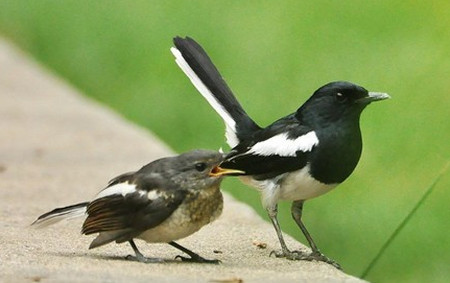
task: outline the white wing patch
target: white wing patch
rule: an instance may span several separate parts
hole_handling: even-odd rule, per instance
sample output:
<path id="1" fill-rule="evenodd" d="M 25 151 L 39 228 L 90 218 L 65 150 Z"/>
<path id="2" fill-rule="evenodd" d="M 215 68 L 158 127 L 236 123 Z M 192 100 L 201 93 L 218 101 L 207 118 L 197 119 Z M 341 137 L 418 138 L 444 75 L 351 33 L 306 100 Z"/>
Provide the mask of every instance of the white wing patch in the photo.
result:
<path id="1" fill-rule="evenodd" d="M 221 117 L 224 121 L 226 125 L 226 133 L 227 143 L 233 148 L 238 142 L 236 135 L 236 123 L 231 116 L 217 100 L 205 84 L 201 80 L 197 75 L 192 69 L 183 57 L 180 51 L 177 48 L 173 47 L 170 49 L 175 58 L 177 64 L 188 77 L 195 87 L 214 109 Z"/>
<path id="2" fill-rule="evenodd" d="M 156 190 L 152 190 L 147 193 L 147 198 L 152 201 L 153 200 L 155 200 L 159 198 L 163 198 L 166 199 L 170 197 L 165 191 Z"/>
<path id="3" fill-rule="evenodd" d="M 147 196 L 149 200 L 154 200 L 160 197 L 159 191 L 158 193 L 156 190 L 150 190 L 152 191 L 148 192 Z"/>
<path id="4" fill-rule="evenodd" d="M 134 193 L 138 191 L 135 184 L 125 183 L 119 183 L 112 186 L 106 188 L 98 193 L 94 200 L 97 199 L 108 196 L 119 194 L 123 196 L 128 195 L 126 194 Z M 145 194 L 145 192 L 141 191 L 138 192 L 141 194 Z"/>
<path id="5" fill-rule="evenodd" d="M 296 138 L 297 139 L 289 139 L 286 133 L 279 134 L 268 139 L 257 143 L 251 147 L 247 153 L 252 153 L 257 155 L 266 156 L 276 155 L 281 156 L 296 156 L 296 152 L 299 151 L 306 152 L 311 151 L 314 146 L 318 145 L 319 141 L 315 132 L 311 131 L 306 134 Z"/>

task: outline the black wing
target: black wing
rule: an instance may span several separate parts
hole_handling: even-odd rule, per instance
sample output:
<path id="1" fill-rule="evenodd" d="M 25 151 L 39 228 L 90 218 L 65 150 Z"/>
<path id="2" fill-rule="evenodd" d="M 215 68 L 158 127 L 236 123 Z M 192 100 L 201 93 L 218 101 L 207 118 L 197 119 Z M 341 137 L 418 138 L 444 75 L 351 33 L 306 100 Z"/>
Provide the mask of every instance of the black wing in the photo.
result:
<path id="1" fill-rule="evenodd" d="M 287 148 L 289 140 L 293 140 L 312 131 L 311 127 L 302 126 L 299 122 L 292 114 L 275 122 L 266 128 L 257 132 L 250 138 L 242 142 L 232 150 L 225 160 L 220 166 L 224 168 L 243 170 L 247 175 L 251 175 L 260 180 L 272 178 L 283 173 L 294 171 L 303 168 L 307 163 L 307 158 L 311 151 L 309 150 L 298 150 Z M 262 146 L 263 142 L 267 141 L 277 136 L 280 137 L 279 142 L 268 147 L 264 153 L 255 150 L 258 146 Z M 283 138 L 286 141 L 283 143 Z"/>

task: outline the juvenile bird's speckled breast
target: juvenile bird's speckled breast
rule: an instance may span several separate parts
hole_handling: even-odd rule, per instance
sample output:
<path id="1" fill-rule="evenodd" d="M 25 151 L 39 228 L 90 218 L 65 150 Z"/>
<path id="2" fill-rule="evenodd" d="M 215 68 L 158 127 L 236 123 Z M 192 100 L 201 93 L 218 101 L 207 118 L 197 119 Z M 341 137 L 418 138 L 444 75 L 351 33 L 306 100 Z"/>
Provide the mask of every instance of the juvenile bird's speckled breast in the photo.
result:
<path id="1" fill-rule="evenodd" d="M 203 190 L 189 192 L 182 204 L 174 211 L 172 215 L 159 225 L 142 233 L 137 237 L 148 242 L 156 243 L 157 242 L 165 243 L 186 237 L 196 232 L 202 227 L 218 218 L 222 212 L 223 208 L 223 196 L 218 187 L 214 187 Z"/>

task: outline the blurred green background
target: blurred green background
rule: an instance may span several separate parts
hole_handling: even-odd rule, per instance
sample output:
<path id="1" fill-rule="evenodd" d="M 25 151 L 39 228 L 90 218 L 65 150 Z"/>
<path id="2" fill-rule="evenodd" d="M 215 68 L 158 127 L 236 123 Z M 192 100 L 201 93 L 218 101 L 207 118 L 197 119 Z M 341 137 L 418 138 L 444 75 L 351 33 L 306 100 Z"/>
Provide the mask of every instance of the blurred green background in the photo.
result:
<path id="1" fill-rule="evenodd" d="M 0 32 L 87 95 L 111 107 L 128 119 L 153 131 L 178 152 L 196 148 L 225 148 L 223 123 L 176 65 L 169 50 L 173 35 L 192 36 L 204 46 L 249 114 L 261 125 L 266 125 L 278 118 L 294 111 L 321 85 L 333 80 L 349 80 L 374 91 L 388 92 L 394 99 L 371 105 L 363 114 L 361 123 L 364 142 L 363 156 L 354 174 L 336 190 L 306 204 L 304 219 L 318 245 L 325 254 L 341 263 L 346 271 L 358 277 L 387 238 L 420 198 L 450 158 L 450 79 L 449 1 L 243 1 L 0 1 Z M 366 278 L 376 282 L 446 282 L 450 281 L 449 204 L 450 175 L 448 171 L 424 204 Z M 257 192 L 242 185 L 236 180 L 227 180 L 222 186 L 240 199 L 249 203 L 264 217 Z M 281 206 L 281 224 L 284 231 L 305 242 L 290 216 L 288 203 Z"/>

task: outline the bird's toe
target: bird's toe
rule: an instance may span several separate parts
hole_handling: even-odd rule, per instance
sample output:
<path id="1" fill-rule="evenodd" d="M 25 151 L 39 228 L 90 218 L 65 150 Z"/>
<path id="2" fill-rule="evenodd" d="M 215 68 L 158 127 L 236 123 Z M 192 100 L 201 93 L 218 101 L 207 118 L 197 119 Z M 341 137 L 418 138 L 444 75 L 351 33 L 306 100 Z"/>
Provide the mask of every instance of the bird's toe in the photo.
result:
<path id="1" fill-rule="evenodd" d="M 179 255 L 178 254 L 175 258 L 175 259 L 179 259 L 184 262 L 203 263 L 213 264 L 217 264 L 221 263 L 221 261 L 217 259 L 207 259 L 200 256 L 199 255 L 191 257 L 186 257 Z"/>
<path id="2" fill-rule="evenodd" d="M 291 260 L 309 260 L 307 254 L 301 251 L 291 251 L 288 250 L 284 251 L 272 251 L 270 254 L 270 256 L 274 256 L 278 258 L 285 258 Z"/>
<path id="3" fill-rule="evenodd" d="M 312 252 L 309 256 L 311 260 L 314 260 L 324 262 L 329 264 L 340 270 L 342 270 L 342 269 L 341 265 L 334 260 L 329 258 L 320 252 L 318 251 L 314 252 Z"/>
<path id="4" fill-rule="evenodd" d="M 145 263 L 160 263 L 164 262 L 164 259 L 158 258 L 152 258 L 141 256 L 135 256 L 129 255 L 124 258 L 131 261 L 135 261 Z"/>
<path id="5" fill-rule="evenodd" d="M 287 250 L 289 251 L 272 251 L 269 256 L 274 256 L 278 258 L 285 258 L 289 260 L 299 260 L 314 261 L 312 260 L 324 262 L 329 264 L 340 270 L 342 270 L 340 264 L 333 260 L 327 257 L 318 251 L 310 253 L 306 253 L 302 251 L 294 250 L 295 251 L 291 251 Z"/>

